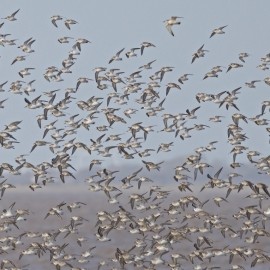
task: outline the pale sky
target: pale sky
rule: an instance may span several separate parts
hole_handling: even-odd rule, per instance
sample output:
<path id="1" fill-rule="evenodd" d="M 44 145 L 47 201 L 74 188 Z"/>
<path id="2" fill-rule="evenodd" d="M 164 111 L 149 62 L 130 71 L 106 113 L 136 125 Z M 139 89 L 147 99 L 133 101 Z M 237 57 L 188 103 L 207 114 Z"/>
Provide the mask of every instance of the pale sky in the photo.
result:
<path id="1" fill-rule="evenodd" d="M 248 89 L 243 83 L 253 80 L 262 80 L 270 74 L 255 67 L 260 64 L 260 58 L 269 53 L 269 40 L 267 32 L 269 25 L 269 1 L 263 1 L 184 1 L 61 1 L 15 1 L 1 1 L 1 17 L 5 17 L 20 8 L 16 16 L 17 20 L 12 22 L 6 21 L 0 32 L 11 34 L 8 38 L 16 40 L 16 46 L 0 47 L 0 61 L 1 83 L 7 81 L 4 93 L 0 93 L 0 100 L 7 98 L 5 109 L 1 109 L 1 129 L 10 122 L 22 120 L 21 129 L 12 135 L 21 143 L 16 145 L 14 150 L 1 150 L 0 161 L 13 163 L 16 155 L 29 153 L 34 141 L 42 139 L 43 129 L 39 129 L 36 120 L 36 115 L 42 113 L 42 109 L 32 110 L 25 108 L 25 96 L 31 100 L 46 91 L 60 88 L 56 100 L 62 98 L 67 87 L 76 87 L 77 78 L 82 77 L 94 78 L 93 68 L 100 66 L 119 69 L 125 72 L 123 78 L 137 70 L 139 66 L 156 59 L 151 71 L 143 71 L 141 81 L 149 83 L 149 76 L 164 66 L 174 66 L 173 72 L 166 73 L 159 89 L 160 101 L 165 97 L 166 85 L 169 81 L 177 83 L 177 79 L 185 73 L 192 73 L 191 79 L 181 86 L 182 90 L 172 89 L 164 104 L 165 110 L 159 113 L 157 117 L 146 117 L 146 111 L 141 110 L 123 125 L 113 124 L 112 134 L 125 132 L 131 124 L 142 121 L 144 126 L 153 125 L 156 132 L 163 128 L 161 114 L 166 113 L 185 113 L 186 109 L 192 109 L 199 106 L 198 119 L 188 121 L 187 128 L 197 124 L 210 125 L 209 129 L 191 132 L 192 138 L 182 141 L 179 137 L 174 139 L 174 133 L 168 134 L 161 132 L 150 133 L 143 147 L 157 149 L 160 143 L 174 141 L 173 151 L 166 153 L 153 154 L 149 159 L 155 161 L 161 161 L 191 154 L 196 147 L 205 146 L 211 141 L 218 140 L 217 151 L 207 154 L 208 160 L 224 159 L 231 163 L 230 151 L 232 147 L 227 142 L 227 125 L 232 122 L 231 115 L 237 111 L 233 108 L 227 110 L 211 103 L 198 103 L 194 97 L 199 91 L 214 94 L 225 90 L 229 91 L 242 86 L 237 104 L 241 113 L 248 117 L 253 117 L 261 112 L 261 102 L 269 99 L 269 87 L 263 81 L 258 83 L 255 89 Z M 46 68 L 54 65 L 60 68 L 62 60 L 66 57 L 72 45 L 72 41 L 68 44 L 61 44 L 56 40 L 63 36 L 86 38 L 92 43 L 83 45 L 75 65 L 71 68 L 72 74 L 63 74 L 63 82 L 47 82 L 43 76 Z M 249 138 L 245 143 L 249 148 L 267 154 L 268 138 L 264 126 L 257 126 L 253 122 L 241 124 Z M 32 85 L 37 90 L 28 97 L 24 95 L 14 95 L 8 91 L 11 82 L 21 79 L 17 72 L 26 67 L 36 68 L 23 81 L 37 80 Z M 111 87 L 101 92 L 94 82 L 81 85 L 76 95 L 76 101 L 86 100 L 92 96 L 104 97 L 102 108 L 106 107 L 107 93 L 114 91 Z M 144 40 L 155 44 L 156 48 L 146 48 L 143 55 L 127 59 L 123 53 L 123 60 L 107 65 L 110 58 L 120 49 L 125 48 L 125 52 L 140 45 Z M 18 55 L 24 54 L 17 47 L 30 37 L 36 40 L 32 47 L 35 51 L 25 61 L 10 65 L 11 61 Z M 37 147 L 28 158 L 30 162 L 37 163 L 54 157 L 49 149 Z M 90 133 L 81 128 L 76 137 L 80 141 L 90 145 L 90 138 L 94 139 L 103 134 L 92 128 Z M 78 24 L 71 26 L 71 30 L 66 29 L 62 20 L 57 22 L 58 28 L 54 27 L 50 20 L 51 15 L 58 15 L 76 20 Z M 166 30 L 163 21 L 172 16 L 182 16 L 181 25 L 173 26 L 174 38 Z M 243 68 L 226 72 L 228 65 L 233 62 L 240 62 L 237 55 L 242 52 L 250 53 Z M 73 114 L 80 113 L 79 119 L 87 114 L 79 110 L 75 103 L 65 112 L 67 116 L 58 120 L 56 127 L 63 128 L 63 121 Z M 217 64 L 226 67 L 219 77 L 202 80 L 206 72 Z M 192 54 L 203 44 L 208 51 L 204 57 L 197 60 L 191 65 Z M 78 150 L 74 155 L 74 160 L 81 164 L 85 157 L 91 159 L 99 157 L 94 154 L 90 157 Z M 226 25 L 225 35 L 217 35 L 209 39 L 212 29 Z M 140 162 L 139 157 L 132 160 L 123 160 L 117 153 L 112 160 L 106 160 L 118 164 L 125 162 Z M 224 115 L 223 123 L 209 123 L 208 118 L 215 115 Z M 130 102 L 124 108 L 140 108 L 132 97 Z M 100 114 L 98 125 L 107 124 L 104 116 Z M 43 125 L 53 122 L 54 118 L 49 118 Z M 48 133 L 45 140 L 52 141 Z M 119 84 L 118 92 L 124 92 Z M 109 106 L 117 108 L 117 103 Z M 73 139 L 73 135 L 65 139 Z"/>

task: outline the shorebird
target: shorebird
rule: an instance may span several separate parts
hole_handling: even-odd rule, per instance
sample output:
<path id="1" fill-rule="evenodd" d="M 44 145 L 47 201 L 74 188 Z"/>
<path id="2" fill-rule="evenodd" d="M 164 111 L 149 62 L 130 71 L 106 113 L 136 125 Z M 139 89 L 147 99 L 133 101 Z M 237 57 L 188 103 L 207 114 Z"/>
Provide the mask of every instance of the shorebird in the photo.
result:
<path id="1" fill-rule="evenodd" d="M 7 100 L 9 99 L 3 99 L 5 100 L 0 100 L 0 109 L 3 109 L 4 107 L 3 103 Z"/>
<path id="2" fill-rule="evenodd" d="M 222 120 L 220 119 L 225 117 L 223 116 L 216 115 L 216 116 L 211 117 L 210 116 L 209 121 L 214 122 L 221 122 Z"/>
<path id="3" fill-rule="evenodd" d="M 142 160 L 143 163 L 145 164 L 148 171 L 155 169 L 159 170 L 158 171 L 160 170 L 160 166 L 158 165 L 162 165 L 160 164 L 164 163 L 164 161 L 157 163 L 150 162 Z"/>
<path id="4" fill-rule="evenodd" d="M 56 27 L 58 27 L 58 24 L 57 26 L 56 21 L 64 19 L 63 18 L 63 17 L 59 15 L 53 15 L 52 17 L 51 15 L 51 20 L 52 24 Z"/>
<path id="5" fill-rule="evenodd" d="M 113 229 L 113 226 L 107 225 L 109 226 L 104 227 L 106 226 L 102 227 L 99 227 L 96 234 L 98 240 L 102 242 L 104 242 L 111 241 L 111 240 L 108 236 L 109 232 Z"/>
<path id="6" fill-rule="evenodd" d="M 187 116 L 189 119 L 196 119 L 197 117 L 195 114 L 195 113 L 200 107 L 201 106 L 197 107 L 191 110 L 191 111 L 188 109 L 186 110 Z"/>
<path id="7" fill-rule="evenodd" d="M 165 73 L 168 72 L 169 72 L 173 71 L 174 67 L 166 66 L 167 67 L 162 67 L 159 72 L 160 72 L 160 80 L 161 82 L 163 78 Z"/>
<path id="8" fill-rule="evenodd" d="M 76 91 L 77 91 L 81 83 L 89 83 L 87 82 L 92 81 L 92 79 L 84 77 L 79 77 L 81 78 L 78 78 L 76 86 Z"/>
<path id="9" fill-rule="evenodd" d="M 3 82 L 5 83 L 0 84 L 0 92 L 5 92 L 4 88 L 3 90 L 4 85 L 6 85 L 8 81 Z"/>
<path id="10" fill-rule="evenodd" d="M 268 106 L 269 108 L 269 112 L 270 110 L 270 100 L 266 101 L 263 101 L 262 103 L 261 112 L 262 116 L 265 112 L 265 110 Z"/>
<path id="11" fill-rule="evenodd" d="M 141 54 L 142 56 L 145 48 L 153 47 L 157 47 L 155 45 L 149 42 L 142 42 L 141 45 L 141 49 L 140 47 L 141 51 Z"/>
<path id="12" fill-rule="evenodd" d="M 90 41 L 84 38 L 78 38 L 73 46 L 75 50 L 77 47 L 80 52 L 81 50 L 81 45 L 83 44 L 92 43 Z"/>
<path id="13" fill-rule="evenodd" d="M 124 48 L 122 49 L 115 54 L 117 55 L 115 55 L 109 60 L 109 64 L 113 62 L 114 61 L 121 61 L 122 59 L 120 56 L 120 55 L 124 50 L 126 48 Z"/>
<path id="14" fill-rule="evenodd" d="M 229 64 L 229 65 L 226 72 L 227 72 L 234 68 L 235 70 L 235 68 L 239 68 L 243 67 L 243 65 L 238 63 L 233 63 Z"/>
<path id="15" fill-rule="evenodd" d="M 224 34 L 226 33 L 222 30 L 226 27 L 228 26 L 226 25 L 221 27 L 220 27 L 213 30 L 210 36 L 210 38 L 217 34 Z"/>
<path id="16" fill-rule="evenodd" d="M 137 50 L 140 50 L 140 48 L 131 48 L 130 51 L 126 52 L 125 54 L 127 58 L 134 57 L 138 55 L 134 52 Z"/>
<path id="17" fill-rule="evenodd" d="M 218 73 L 224 71 L 221 69 L 226 67 L 224 67 L 219 65 L 217 66 L 212 67 L 211 71 L 212 71 L 216 73 Z"/>
<path id="18" fill-rule="evenodd" d="M 168 95 L 171 88 L 176 88 L 180 90 L 181 90 L 180 86 L 178 84 L 174 83 L 169 83 L 165 86 L 167 86 L 166 91 L 166 97 Z"/>
<path id="19" fill-rule="evenodd" d="M 203 49 L 204 45 L 204 44 L 192 55 L 192 59 L 191 63 L 192 63 L 198 58 L 203 57 L 205 56 L 205 52 L 210 52 L 207 50 Z"/>
<path id="20" fill-rule="evenodd" d="M 222 201 L 229 203 L 230 202 L 226 201 L 228 200 L 222 197 L 214 197 L 213 200 L 215 204 L 219 207 L 221 207 L 220 204 Z"/>
<path id="21" fill-rule="evenodd" d="M 178 82 L 182 84 L 184 84 L 184 81 L 186 81 L 190 78 L 187 77 L 194 75 L 193 74 L 185 73 L 187 74 L 183 74 L 183 75 L 179 77 Z"/>
<path id="22" fill-rule="evenodd" d="M 211 72 L 207 72 L 204 77 L 203 80 L 205 80 L 207 78 L 212 77 L 216 77 L 217 79 L 218 75 L 217 72 L 213 71 L 209 71 Z"/>
<path id="23" fill-rule="evenodd" d="M 257 66 L 257 68 L 259 68 L 264 71 L 269 69 L 268 64 L 267 63 L 263 63 Z"/>
<path id="24" fill-rule="evenodd" d="M 139 67 L 139 69 L 143 69 L 141 68 L 148 69 L 152 69 L 151 65 L 157 60 L 154 60 L 144 65 Z"/>
<path id="25" fill-rule="evenodd" d="M 27 56 L 28 55 L 24 55 L 22 56 L 18 56 L 12 61 L 11 65 L 12 65 L 18 61 L 25 61 Z"/>
<path id="26" fill-rule="evenodd" d="M 240 118 L 241 119 L 247 123 L 248 123 L 247 121 L 247 117 L 239 113 L 236 113 L 232 115 L 232 119 L 233 121 L 236 125 L 237 127 L 239 123 Z"/>
<path id="27" fill-rule="evenodd" d="M 169 142 L 171 143 L 161 143 L 158 148 L 157 153 L 160 151 L 167 152 L 171 151 L 170 148 L 173 144 L 173 142 Z"/>
<path id="28" fill-rule="evenodd" d="M 245 85 L 250 88 L 256 88 L 255 83 L 260 82 L 260 80 L 254 80 L 250 82 L 245 82 Z"/>
<path id="29" fill-rule="evenodd" d="M 245 63 L 245 58 L 246 58 L 251 55 L 248 55 L 250 54 L 243 52 L 245 53 L 239 53 L 239 60 Z"/>
<path id="30" fill-rule="evenodd" d="M 213 167 L 209 164 L 204 162 L 201 162 L 194 165 L 194 180 L 196 180 L 198 171 L 202 174 L 203 174 L 203 169 L 211 167 Z"/>
<path id="31" fill-rule="evenodd" d="M 78 22 L 72 19 L 66 19 L 64 22 L 65 26 L 70 30 L 71 30 L 70 25 L 74 25 L 78 23 Z"/>
<path id="32" fill-rule="evenodd" d="M 20 129 L 21 128 L 17 126 L 23 121 L 15 121 L 13 122 L 9 123 L 11 124 L 6 125 L 4 131 L 7 132 L 14 132 Z"/>
<path id="33" fill-rule="evenodd" d="M 75 39 L 73 37 L 69 37 L 66 36 L 58 38 L 58 42 L 62 44 L 65 43 L 69 43 L 70 38 L 71 39 Z"/>
<path id="34" fill-rule="evenodd" d="M 27 83 L 27 84 L 23 89 L 25 94 L 29 96 L 29 94 L 35 92 L 35 88 L 32 87 L 32 84 L 37 80 L 33 80 Z"/>
<path id="35" fill-rule="evenodd" d="M 23 78 L 28 75 L 32 75 L 31 74 L 29 71 L 29 70 L 33 70 L 36 68 L 25 68 L 21 70 L 17 73 Z"/>
<path id="36" fill-rule="evenodd" d="M 181 23 L 182 22 L 176 20 L 184 17 L 172 16 L 171 18 L 164 21 L 163 21 L 165 24 L 166 29 L 167 29 L 172 36 L 174 36 L 174 34 L 172 30 L 172 26 L 176 25 L 180 25 Z"/>
<path id="37" fill-rule="evenodd" d="M 31 47 L 31 45 L 36 41 L 32 39 L 34 38 L 30 37 L 32 38 L 27 39 L 23 44 L 18 47 L 19 48 L 24 52 L 29 53 L 33 53 L 34 51 Z"/>
<path id="38" fill-rule="evenodd" d="M 21 9 L 19 9 L 17 10 L 10 15 L 9 15 L 6 17 L 1 19 L 7 19 L 5 20 L 13 21 L 17 20 L 15 16 L 19 11 Z"/>
<path id="39" fill-rule="evenodd" d="M 270 86 L 270 77 L 266 77 L 264 80 L 265 83 Z"/>
<path id="40" fill-rule="evenodd" d="M 38 146 L 44 146 L 50 144 L 49 142 L 45 141 L 38 140 L 36 141 L 35 142 L 32 147 L 30 151 L 30 153 Z"/>
<path id="41" fill-rule="evenodd" d="M 27 104 L 28 105 L 24 106 L 30 109 L 34 109 L 42 107 L 43 105 L 42 101 L 40 100 L 41 96 L 41 95 L 35 98 L 31 101 L 30 101 L 26 98 L 24 98 L 24 99 Z"/>

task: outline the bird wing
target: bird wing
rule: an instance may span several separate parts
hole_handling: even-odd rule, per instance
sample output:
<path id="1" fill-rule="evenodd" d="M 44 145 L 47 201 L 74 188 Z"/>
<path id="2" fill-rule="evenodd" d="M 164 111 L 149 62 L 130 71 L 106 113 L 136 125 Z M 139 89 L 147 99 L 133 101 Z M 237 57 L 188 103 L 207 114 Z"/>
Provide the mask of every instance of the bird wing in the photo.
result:
<path id="1" fill-rule="evenodd" d="M 169 26 L 167 23 L 166 28 L 173 37 L 174 35 L 174 34 L 172 30 L 170 24 Z"/>

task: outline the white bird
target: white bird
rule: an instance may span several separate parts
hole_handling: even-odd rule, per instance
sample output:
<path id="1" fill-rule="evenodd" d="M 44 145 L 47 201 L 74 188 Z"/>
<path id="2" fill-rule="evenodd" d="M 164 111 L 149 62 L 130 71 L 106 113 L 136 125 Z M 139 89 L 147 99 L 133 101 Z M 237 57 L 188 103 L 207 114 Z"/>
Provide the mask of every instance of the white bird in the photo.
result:
<path id="1" fill-rule="evenodd" d="M 59 15 L 53 15 L 52 17 L 51 15 L 51 20 L 52 24 L 56 27 L 58 27 L 58 24 L 57 26 L 56 21 L 64 19 L 63 18 L 63 17 Z"/>
<path id="2" fill-rule="evenodd" d="M 120 56 L 121 52 L 123 52 L 124 48 L 122 49 L 115 54 L 117 55 L 115 55 L 110 59 L 109 64 L 113 62 L 114 61 L 121 61 L 122 59 Z"/>
<path id="3" fill-rule="evenodd" d="M 134 52 L 137 50 L 140 50 L 140 48 L 131 48 L 130 51 L 129 51 L 125 54 L 127 58 L 134 57 L 138 55 Z"/>
<path id="4" fill-rule="evenodd" d="M 30 75 L 32 74 L 28 71 L 30 70 L 34 70 L 34 68 L 25 68 L 23 69 L 18 72 L 21 77 L 23 78 L 25 76 Z"/>
<path id="5" fill-rule="evenodd" d="M 22 61 L 26 60 L 27 55 L 22 55 L 24 56 L 18 56 L 12 61 L 11 65 L 12 65 L 18 61 Z"/>
<path id="6" fill-rule="evenodd" d="M 19 48 L 24 52 L 29 53 L 35 52 L 34 51 L 31 47 L 31 45 L 36 41 L 32 39 L 34 38 L 30 37 L 32 38 L 27 39 L 23 44 L 18 47 Z"/>
<path id="7" fill-rule="evenodd" d="M 14 21 L 18 19 L 15 18 L 15 16 L 19 11 L 21 9 L 19 9 L 17 10 L 10 15 L 4 18 L 1 19 L 5 19 L 10 21 Z"/>
<path id="8" fill-rule="evenodd" d="M 62 44 L 63 43 L 69 43 L 69 39 L 75 39 L 72 37 L 67 37 L 66 36 L 58 38 L 58 42 Z"/>
<path id="9" fill-rule="evenodd" d="M 180 25 L 181 23 L 181 22 L 176 20 L 179 18 L 183 18 L 184 17 L 172 16 L 171 18 L 164 21 L 163 21 L 165 24 L 166 29 L 167 29 L 172 36 L 174 36 L 174 34 L 172 30 L 172 26 L 176 25 Z"/>
<path id="10" fill-rule="evenodd" d="M 238 68 L 243 67 L 243 65 L 238 63 L 231 63 L 231 65 L 230 63 L 226 72 L 230 71 L 232 68 Z"/>
<path id="11" fill-rule="evenodd" d="M 204 45 L 204 44 L 192 55 L 192 59 L 191 63 L 192 63 L 198 58 L 203 57 L 205 56 L 205 52 L 208 52 L 208 50 L 203 49 Z"/>
<path id="12" fill-rule="evenodd" d="M 78 23 L 78 22 L 72 19 L 66 19 L 64 23 L 66 27 L 70 30 L 71 30 L 70 25 L 73 25 Z"/>
<path id="13" fill-rule="evenodd" d="M 256 88 L 255 84 L 256 82 L 260 82 L 260 80 L 254 80 L 250 82 L 246 82 L 245 85 L 250 88 Z"/>
<path id="14" fill-rule="evenodd" d="M 143 55 L 144 49 L 150 47 L 157 47 L 155 45 L 149 42 L 144 42 L 142 43 L 141 44 L 141 55 Z"/>
<path id="15" fill-rule="evenodd" d="M 240 61 L 245 62 L 244 58 L 245 58 L 249 56 L 251 56 L 247 53 L 239 53 L 239 57 Z"/>
<path id="16" fill-rule="evenodd" d="M 144 65 L 139 67 L 139 69 L 143 69 L 141 68 L 148 69 L 152 69 L 151 64 L 155 62 L 157 60 L 154 60 Z"/>

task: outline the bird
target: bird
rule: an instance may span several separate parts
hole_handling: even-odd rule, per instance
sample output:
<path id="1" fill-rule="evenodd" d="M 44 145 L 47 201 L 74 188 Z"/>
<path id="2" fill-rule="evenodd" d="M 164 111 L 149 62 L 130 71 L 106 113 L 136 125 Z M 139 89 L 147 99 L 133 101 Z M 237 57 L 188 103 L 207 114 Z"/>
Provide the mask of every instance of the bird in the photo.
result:
<path id="1" fill-rule="evenodd" d="M 58 38 L 58 42 L 62 44 L 65 43 L 69 43 L 69 39 L 70 40 L 75 38 L 66 36 Z"/>
<path id="2" fill-rule="evenodd" d="M 72 19 L 66 19 L 64 22 L 65 26 L 70 30 L 71 30 L 70 25 L 74 25 L 78 23 L 78 22 Z"/>
<path id="3" fill-rule="evenodd" d="M 183 75 L 179 77 L 178 82 L 182 84 L 184 84 L 184 81 L 186 81 L 190 78 L 187 77 L 194 75 L 193 74 L 185 73 L 187 74 L 183 74 Z"/>
<path id="4" fill-rule="evenodd" d="M 102 242 L 104 242 L 111 241 L 111 240 L 108 236 L 109 232 L 114 228 L 111 226 L 107 226 L 109 227 L 99 227 L 96 234 L 98 240 Z"/>
<path id="5" fill-rule="evenodd" d="M 168 149 L 173 145 L 173 142 L 169 142 L 171 143 L 161 143 L 159 147 L 158 148 L 157 153 L 160 151 L 167 152 L 172 150 Z"/>
<path id="6" fill-rule="evenodd" d="M 224 25 L 226 26 L 222 26 L 217 28 L 213 30 L 210 36 L 210 38 L 217 34 L 224 34 L 226 33 L 222 30 L 228 26 L 229 25 Z"/>
<path id="7" fill-rule="evenodd" d="M 149 42 L 145 42 L 147 41 L 141 43 L 141 49 L 140 47 L 141 53 L 141 55 L 143 55 L 144 49 L 147 48 L 152 47 L 156 47 L 153 43 Z"/>
<path id="8" fill-rule="evenodd" d="M 269 107 L 270 107 L 270 99 L 269 101 L 267 100 L 268 101 L 263 101 L 262 103 L 261 112 L 262 116 L 264 113 L 266 108 Z"/>
<path id="9" fill-rule="evenodd" d="M 239 68 L 243 67 L 243 65 L 238 63 L 233 63 L 229 64 L 229 65 L 226 72 L 228 72 L 232 69 L 235 68 Z"/>
<path id="10" fill-rule="evenodd" d="M 17 61 L 25 61 L 27 56 L 28 55 L 24 55 L 22 56 L 18 56 L 12 61 L 11 65 L 15 64 Z"/>
<path id="11" fill-rule="evenodd" d="M 220 122 L 223 121 L 220 119 L 225 117 L 223 116 L 216 115 L 216 116 L 211 117 L 210 116 L 209 121 L 213 122 L 217 122 L 215 123 Z"/>
<path id="12" fill-rule="evenodd" d="M 28 75 L 32 75 L 31 74 L 29 71 L 29 70 L 33 70 L 36 68 L 25 68 L 23 69 L 18 72 L 21 77 L 23 78 Z"/>
<path id="13" fill-rule="evenodd" d="M 24 42 L 23 44 L 18 47 L 19 48 L 24 52 L 28 53 L 32 53 L 35 51 L 31 48 L 32 44 L 36 41 L 35 40 L 34 41 L 32 37 L 30 38 L 25 41 Z"/>
<path id="14" fill-rule="evenodd" d="M 92 79 L 84 77 L 79 77 L 81 78 L 78 78 L 76 86 L 76 92 L 81 84 L 82 83 L 89 83 L 87 82 L 92 81 Z"/>
<path id="15" fill-rule="evenodd" d="M 63 17 L 59 15 L 53 15 L 52 17 L 51 15 L 51 20 L 52 24 L 56 27 L 58 27 L 57 23 L 56 22 L 60 20 L 63 20 Z"/>
<path id="16" fill-rule="evenodd" d="M 92 43 L 90 41 L 84 38 L 78 38 L 73 46 L 74 48 L 78 48 L 79 51 L 81 51 L 81 45 L 83 44 Z"/>
<path id="17" fill-rule="evenodd" d="M 10 15 L 9 15 L 4 18 L 1 19 L 5 19 L 10 21 L 14 21 L 17 20 L 15 16 L 16 16 L 16 14 L 21 10 L 19 9 L 17 10 Z"/>
<path id="18" fill-rule="evenodd" d="M 192 63 L 198 58 L 200 58 L 205 56 L 205 52 L 208 52 L 208 50 L 203 49 L 204 47 L 204 43 L 194 54 L 193 52 L 192 59 L 191 63 Z"/>
<path id="19" fill-rule="evenodd" d="M 160 164 L 164 163 L 164 161 L 157 163 L 155 163 L 147 161 L 142 160 L 142 161 L 145 165 L 148 171 L 155 169 L 159 170 L 158 171 L 160 170 L 160 166 L 158 165 L 162 165 Z"/>
<path id="20" fill-rule="evenodd" d="M 250 88 L 256 88 L 255 83 L 260 82 L 260 80 L 253 80 L 250 82 L 245 82 L 245 85 Z"/>
<path id="21" fill-rule="evenodd" d="M 5 100 L 0 100 L 0 109 L 4 109 L 4 105 L 3 105 L 5 101 L 9 100 L 7 99 L 3 99 Z"/>
<path id="22" fill-rule="evenodd" d="M 126 48 L 124 48 L 120 50 L 115 54 L 117 55 L 115 55 L 109 60 L 109 64 L 110 64 L 114 61 L 121 61 L 122 59 L 120 56 L 120 55 L 124 50 Z"/>
<path id="23" fill-rule="evenodd" d="M 195 119 L 198 117 L 194 115 L 196 114 L 195 113 L 200 107 L 201 106 L 197 107 L 191 110 L 191 111 L 188 109 L 186 110 L 187 116 L 189 119 Z"/>
<path id="24" fill-rule="evenodd" d="M 143 69 L 141 68 L 147 69 L 151 69 L 152 68 L 151 65 L 157 60 L 152 60 L 154 61 L 148 62 L 148 63 L 144 65 L 139 67 L 139 69 Z"/>
<path id="25" fill-rule="evenodd" d="M 134 57 L 138 55 L 134 52 L 137 50 L 140 50 L 140 48 L 131 48 L 130 51 L 126 52 L 125 54 L 127 58 Z"/>
<path id="26" fill-rule="evenodd" d="M 249 53 L 243 52 L 245 53 L 239 53 L 239 60 L 245 63 L 245 58 L 249 57 L 250 56 Z"/>
<path id="27" fill-rule="evenodd" d="M 46 141 L 37 140 L 33 145 L 30 151 L 30 153 L 38 146 L 44 146 L 50 143 Z"/>
<path id="28" fill-rule="evenodd" d="M 5 89 L 4 91 L 3 86 L 7 84 L 8 81 L 3 82 L 5 83 L 0 84 L 0 92 L 5 92 Z"/>
<path id="29" fill-rule="evenodd" d="M 176 25 L 180 25 L 181 23 L 182 22 L 176 20 L 184 17 L 175 16 L 171 16 L 171 18 L 164 21 L 163 21 L 165 24 L 166 29 L 167 29 L 172 36 L 174 36 L 174 34 L 172 30 L 172 26 Z"/>
<path id="30" fill-rule="evenodd" d="M 207 72 L 204 77 L 203 80 L 205 80 L 207 78 L 212 77 L 216 77 L 217 79 L 218 75 L 216 72 L 212 71 L 209 72 Z"/>
<path id="31" fill-rule="evenodd" d="M 166 97 L 168 95 L 171 88 L 176 88 L 180 90 L 181 90 L 180 86 L 178 84 L 174 83 L 169 83 L 167 84 L 166 93 Z"/>

